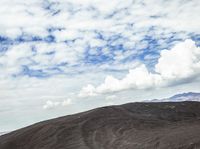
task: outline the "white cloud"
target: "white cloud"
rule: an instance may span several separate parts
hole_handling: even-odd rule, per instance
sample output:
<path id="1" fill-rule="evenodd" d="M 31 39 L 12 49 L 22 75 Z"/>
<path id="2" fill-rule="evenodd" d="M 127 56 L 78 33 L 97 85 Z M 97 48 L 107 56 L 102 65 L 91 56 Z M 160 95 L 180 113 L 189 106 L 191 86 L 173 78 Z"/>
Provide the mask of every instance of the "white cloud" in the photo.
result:
<path id="1" fill-rule="evenodd" d="M 148 46 L 148 42 L 142 40 L 150 31 L 160 44 L 161 48 L 169 45 L 163 44 L 166 37 L 166 40 L 173 35 L 174 38 L 186 38 L 188 34 L 193 33 L 199 34 L 199 8 L 198 1 L 190 1 L 183 3 L 177 0 L 167 2 L 160 0 L 159 1 L 151 0 L 147 2 L 129 0 L 125 2 L 121 0 L 114 0 L 108 4 L 105 0 L 101 1 L 97 0 L 94 1 L 90 0 L 80 0 L 74 1 L 64 0 L 54 3 L 56 1 L 52 0 L 51 6 L 47 3 L 39 0 L 22 2 L 18 0 L 11 1 L 1 0 L 0 3 L 0 20 L 5 20 L 0 22 L 0 36 L 6 37 L 14 39 L 28 34 L 30 39 L 35 36 L 43 38 L 50 34 L 54 36 L 56 42 L 51 43 L 34 41 L 21 43 L 13 44 L 7 43 L 9 48 L 13 48 L 15 52 L 14 57 L 9 57 L 5 55 L 0 58 L 5 60 L 1 64 L 5 62 L 12 62 L 18 66 L 6 66 L 6 72 L 15 74 L 16 72 L 20 72 L 21 66 L 27 64 L 28 62 L 24 62 L 24 59 L 28 59 L 35 60 L 35 65 L 30 67 L 40 69 L 54 67 L 60 63 L 68 63 L 70 66 L 79 64 L 83 66 L 85 58 L 87 62 L 87 52 L 99 56 L 98 50 L 93 47 L 103 47 L 102 54 L 113 58 L 114 62 L 107 65 L 110 69 L 115 64 L 120 65 L 120 62 L 130 56 L 134 57 L 143 52 L 142 50 Z M 38 53 L 33 56 L 19 54 L 22 52 L 27 55 L 27 49 L 34 45 Z M 119 49 L 111 49 L 106 45 L 113 46 L 118 45 L 122 44 L 125 49 L 124 51 Z M 102 34 L 106 40 L 95 37 L 97 32 Z M 122 38 L 111 41 L 107 41 L 119 34 Z M 55 51 L 55 56 L 47 55 L 44 53 Z M 60 28 L 49 33 L 48 28 Z M 52 13 L 56 10 L 60 10 L 58 14 L 54 16 Z M 17 57 L 24 58 L 19 64 L 19 62 Z M 73 39 L 74 41 L 66 44 L 64 41 L 68 41 Z M 151 31 L 152 26 L 156 28 L 156 31 Z M 53 10 L 43 9 L 48 6 Z M 128 24 L 133 24 L 132 28 Z M 19 45 L 22 50 L 18 50 Z M 13 50 L 8 50 L 7 54 Z M 164 8 L 167 4 L 168 8 Z M 193 11 L 189 11 L 191 7 Z M 191 25 L 187 25 L 189 21 Z M 101 64 L 105 66 L 107 63 Z M 101 65 L 99 68 L 103 68 Z M 65 70 L 70 68 L 64 68 Z"/>
<path id="2" fill-rule="evenodd" d="M 60 103 L 59 102 L 55 102 L 48 100 L 43 107 L 45 109 L 51 109 L 57 107 Z"/>
<path id="3" fill-rule="evenodd" d="M 156 72 L 160 73 L 160 74 L 163 78 L 164 79 L 170 80 L 174 79 L 176 80 L 184 78 L 187 78 L 200 73 L 200 47 L 198 47 L 196 46 L 194 41 L 190 40 L 187 40 L 183 42 L 178 44 L 170 50 L 165 50 L 161 51 L 161 56 L 158 61 L 158 63 L 155 67 Z"/>
<path id="4" fill-rule="evenodd" d="M 43 109 L 51 109 L 55 108 L 59 106 L 68 106 L 72 104 L 72 103 L 71 99 L 65 99 L 67 100 L 59 101 L 52 101 L 50 100 L 46 101 L 45 105 L 43 105 Z"/>
<path id="5" fill-rule="evenodd" d="M 31 58 L 41 65 L 52 66 L 62 63 L 76 64 L 76 63 L 79 59 L 79 53 L 72 48 L 63 43 L 39 43 L 35 45 L 37 52 L 37 54 Z M 53 53 L 55 54 L 49 55 L 46 54 L 51 52 L 55 52 Z"/>
<path id="6" fill-rule="evenodd" d="M 82 97 L 93 96 L 100 94 L 114 92 L 130 89 L 143 89 L 150 88 L 155 85 L 161 85 L 161 77 L 157 74 L 153 74 L 149 72 L 145 66 L 146 65 L 142 65 L 134 69 L 129 70 L 129 73 L 122 79 L 118 79 L 112 76 L 107 76 L 105 79 L 104 83 L 103 83 L 95 88 L 93 85 L 89 85 L 85 87 L 81 90 L 79 95 Z"/>
<path id="7" fill-rule="evenodd" d="M 145 65 L 142 65 L 133 69 L 129 70 L 129 73 L 122 79 L 118 79 L 112 76 L 107 76 L 102 84 L 96 87 L 89 85 L 85 87 L 81 90 L 79 95 L 83 96 L 81 97 L 94 96 L 100 94 L 113 92 L 125 90 L 130 89 L 142 89 L 155 88 L 162 87 L 170 85 L 175 82 L 181 82 L 188 78 L 196 76 L 200 74 L 200 48 L 196 46 L 194 41 L 188 39 L 183 42 L 181 42 L 176 45 L 170 50 L 165 50 L 161 52 L 161 56 L 158 60 L 158 62 L 155 66 L 155 73 L 149 72 Z"/>
<path id="8" fill-rule="evenodd" d="M 96 96 L 96 95 L 95 91 L 96 93 L 95 89 L 96 90 L 94 86 L 90 84 L 86 85 L 88 86 L 83 87 L 81 91 L 78 96 L 80 97 L 91 96 Z"/>
<path id="9" fill-rule="evenodd" d="M 128 0 L 125 2 L 122 0 L 114 0 L 108 4 L 106 0 L 80 0 L 72 1 L 68 0 L 45 2 L 38 0 L 23 2 L 19 0 L 11 1 L 0 0 L 0 20 L 4 20 L 0 22 L 0 34 L 14 38 L 15 38 L 21 34 L 25 33 L 42 37 L 48 35 L 47 28 L 52 27 L 57 27 L 64 28 L 64 30 L 55 32 L 54 35 L 58 38 L 57 41 L 61 41 L 68 39 L 80 37 L 79 32 L 82 30 L 89 31 L 94 30 L 117 33 L 121 33 L 124 35 L 137 32 L 134 36 L 139 37 L 138 32 L 143 32 L 147 29 L 153 26 L 159 27 L 160 29 L 167 28 L 173 31 L 183 31 L 199 33 L 199 0 L 181 2 L 177 0 L 171 1 L 156 0 L 142 1 L 136 1 Z M 134 29 L 126 29 L 127 23 L 134 23 Z M 60 12 L 53 17 L 52 13 L 58 11 Z M 50 10 L 44 8 L 49 6 L 51 2 Z M 131 34 L 128 39 L 131 39 L 133 34 Z M 191 25 L 187 25 L 189 21 Z"/>
<path id="10" fill-rule="evenodd" d="M 2 56 L 0 56 L 0 69 L 3 73 L 0 75 L 6 75 L 4 76 L 15 74 L 20 72 L 21 70 L 21 66 L 24 65 L 29 65 L 30 63 L 30 62 L 29 58 L 33 55 L 30 44 L 24 43 L 16 45 L 10 47 L 6 53 Z"/>
<path id="11" fill-rule="evenodd" d="M 78 32 L 76 31 L 78 30 L 64 30 L 60 31 L 56 31 L 53 33 L 56 38 L 58 42 L 69 40 L 73 40 L 77 38 L 77 37 L 81 37 L 80 33 Z"/>
<path id="12" fill-rule="evenodd" d="M 63 105 L 61 106 L 67 106 L 71 104 L 72 104 L 72 100 L 70 99 L 66 99 L 68 100 L 63 100 L 61 104 Z"/>

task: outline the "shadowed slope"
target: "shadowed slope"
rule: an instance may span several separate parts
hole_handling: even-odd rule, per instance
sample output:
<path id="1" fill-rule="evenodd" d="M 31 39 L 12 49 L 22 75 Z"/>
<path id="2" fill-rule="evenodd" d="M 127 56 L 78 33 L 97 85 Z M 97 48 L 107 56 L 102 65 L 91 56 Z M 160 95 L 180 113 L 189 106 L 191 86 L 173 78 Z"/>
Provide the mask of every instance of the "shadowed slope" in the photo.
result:
<path id="1" fill-rule="evenodd" d="M 33 125 L 16 131 L 2 136 L 0 138 L 0 148 L 3 149 L 193 149 L 200 148 L 200 102 L 175 102 L 173 103 L 133 103 L 117 106 L 104 107 L 77 114 L 50 120 Z"/>

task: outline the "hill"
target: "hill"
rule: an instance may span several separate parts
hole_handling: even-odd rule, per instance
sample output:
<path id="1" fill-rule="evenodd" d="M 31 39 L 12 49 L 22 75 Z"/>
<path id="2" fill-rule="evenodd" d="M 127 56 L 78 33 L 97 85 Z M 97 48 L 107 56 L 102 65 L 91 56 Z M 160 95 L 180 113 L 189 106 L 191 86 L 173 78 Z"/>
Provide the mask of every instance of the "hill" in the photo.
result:
<path id="1" fill-rule="evenodd" d="M 22 129 L 0 136 L 0 149 L 196 149 L 200 148 L 200 103 L 191 101 L 187 102 L 173 102 L 151 103 L 129 103 L 124 105 L 104 107 L 95 109 L 81 113 L 58 118 L 38 123 Z"/>

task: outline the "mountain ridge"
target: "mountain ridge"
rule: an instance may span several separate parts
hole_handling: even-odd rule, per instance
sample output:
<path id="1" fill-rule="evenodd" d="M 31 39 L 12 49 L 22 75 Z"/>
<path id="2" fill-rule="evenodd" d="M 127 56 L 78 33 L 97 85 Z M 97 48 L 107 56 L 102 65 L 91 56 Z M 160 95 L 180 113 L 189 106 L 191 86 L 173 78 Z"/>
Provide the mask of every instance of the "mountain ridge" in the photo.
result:
<path id="1" fill-rule="evenodd" d="M 200 101 L 200 93 L 196 92 L 187 92 L 183 93 L 177 94 L 167 98 L 160 99 L 156 99 L 144 100 L 144 102 L 173 102 L 188 101 Z"/>

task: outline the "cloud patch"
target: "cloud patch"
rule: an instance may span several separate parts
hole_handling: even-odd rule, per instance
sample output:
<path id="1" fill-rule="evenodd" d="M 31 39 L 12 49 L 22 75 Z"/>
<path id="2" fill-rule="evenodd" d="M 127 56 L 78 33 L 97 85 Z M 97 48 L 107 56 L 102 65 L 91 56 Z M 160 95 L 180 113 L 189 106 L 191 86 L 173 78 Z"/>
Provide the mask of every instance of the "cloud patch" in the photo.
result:
<path id="1" fill-rule="evenodd" d="M 95 96 L 99 94 L 109 93 L 116 92 L 124 90 L 133 89 L 143 89 L 154 88 L 165 87 L 174 84 L 185 83 L 185 80 L 196 77 L 200 74 L 200 48 L 196 46 L 194 41 L 189 39 L 175 45 L 171 50 L 165 50 L 161 51 L 160 57 L 157 64 L 156 63 L 154 72 L 150 72 L 144 64 L 139 66 L 134 69 L 130 69 L 128 74 L 122 79 L 118 79 L 112 76 L 107 76 L 104 82 L 95 88 L 93 85 L 89 84 L 81 90 L 79 95 L 80 97 Z"/>
<path id="2" fill-rule="evenodd" d="M 58 107 L 63 106 L 63 107 L 71 105 L 72 103 L 71 99 L 65 99 L 67 100 L 59 101 L 54 101 L 50 100 L 46 101 L 47 102 L 43 105 L 43 109 L 53 109 Z"/>

